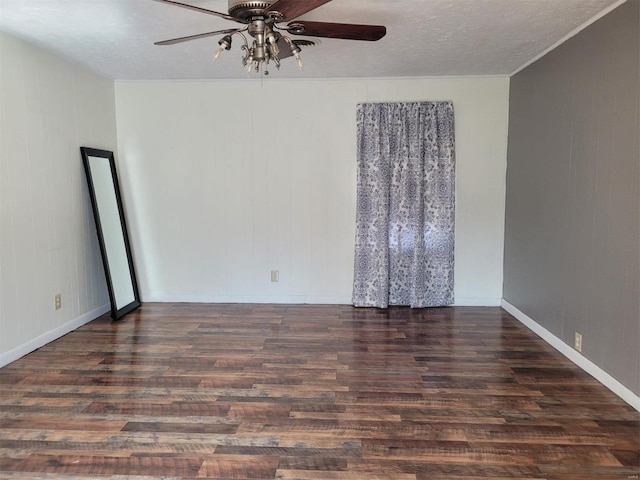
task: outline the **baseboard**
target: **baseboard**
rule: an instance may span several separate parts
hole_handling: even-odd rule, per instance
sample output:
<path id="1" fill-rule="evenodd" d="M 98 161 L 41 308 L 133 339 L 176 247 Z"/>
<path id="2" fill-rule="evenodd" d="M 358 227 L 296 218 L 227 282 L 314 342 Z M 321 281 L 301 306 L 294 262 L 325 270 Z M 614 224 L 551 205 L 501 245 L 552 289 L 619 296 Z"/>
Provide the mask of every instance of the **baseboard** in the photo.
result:
<path id="1" fill-rule="evenodd" d="M 502 306 L 509 313 L 539 336 L 580 368 L 589 374 L 631 406 L 640 412 L 640 397 L 633 392 L 609 374 L 572 348 L 545 328 L 511 304 L 503 299 Z"/>
<path id="2" fill-rule="evenodd" d="M 341 296 L 285 295 L 281 296 L 263 295 L 186 295 L 161 294 L 141 294 L 143 303 L 148 302 L 171 303 L 235 303 L 258 304 L 315 304 L 338 305 L 348 305 L 352 304 L 351 297 Z"/>
<path id="3" fill-rule="evenodd" d="M 501 307 L 501 298 L 485 297 L 456 297 L 455 300 L 454 306 L 466 306 L 489 307 Z"/>
<path id="4" fill-rule="evenodd" d="M 59 338 L 102 315 L 110 310 L 110 305 L 103 305 L 43 334 L 31 340 L 26 343 L 1 354 L 0 355 L 0 367 L 4 366 Z"/>
<path id="5" fill-rule="evenodd" d="M 278 296 L 264 295 L 256 295 L 252 296 L 244 295 L 182 295 L 160 294 L 142 294 L 142 302 L 174 303 L 237 303 L 260 304 L 316 304 L 339 305 L 352 305 L 352 298 L 349 296 L 337 296 L 289 295 Z M 454 306 L 466 306 L 501 307 L 501 298 L 483 297 L 457 298 L 456 296 Z"/>

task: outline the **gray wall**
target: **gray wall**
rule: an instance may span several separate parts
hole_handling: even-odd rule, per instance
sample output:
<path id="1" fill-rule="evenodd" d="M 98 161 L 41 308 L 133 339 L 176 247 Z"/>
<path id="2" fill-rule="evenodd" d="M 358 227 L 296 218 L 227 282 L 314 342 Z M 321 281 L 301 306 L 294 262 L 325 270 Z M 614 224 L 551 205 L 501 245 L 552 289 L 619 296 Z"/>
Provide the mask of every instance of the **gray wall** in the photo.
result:
<path id="1" fill-rule="evenodd" d="M 504 299 L 572 347 L 576 330 L 583 335 L 583 355 L 635 393 L 640 395 L 640 223 L 639 79 L 640 75 L 640 0 L 630 0 L 512 78 L 511 86 L 506 209 Z"/>

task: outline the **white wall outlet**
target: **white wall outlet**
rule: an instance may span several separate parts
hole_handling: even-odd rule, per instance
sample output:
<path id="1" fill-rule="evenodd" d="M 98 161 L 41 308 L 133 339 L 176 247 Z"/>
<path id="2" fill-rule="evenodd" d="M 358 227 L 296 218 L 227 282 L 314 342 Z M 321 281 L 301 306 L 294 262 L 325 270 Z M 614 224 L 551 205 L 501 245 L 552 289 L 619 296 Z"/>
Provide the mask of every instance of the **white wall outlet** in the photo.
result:
<path id="1" fill-rule="evenodd" d="M 57 310 L 61 309 L 62 304 L 61 303 L 61 294 L 56 294 L 54 298 L 54 306 L 55 310 Z"/>
<path id="2" fill-rule="evenodd" d="M 279 271 L 277 270 L 272 270 L 271 273 L 271 282 L 279 282 Z"/>
<path id="3" fill-rule="evenodd" d="M 581 352 L 582 346 L 582 336 L 580 333 L 576 332 L 575 333 L 575 337 L 574 348 L 579 352 Z"/>

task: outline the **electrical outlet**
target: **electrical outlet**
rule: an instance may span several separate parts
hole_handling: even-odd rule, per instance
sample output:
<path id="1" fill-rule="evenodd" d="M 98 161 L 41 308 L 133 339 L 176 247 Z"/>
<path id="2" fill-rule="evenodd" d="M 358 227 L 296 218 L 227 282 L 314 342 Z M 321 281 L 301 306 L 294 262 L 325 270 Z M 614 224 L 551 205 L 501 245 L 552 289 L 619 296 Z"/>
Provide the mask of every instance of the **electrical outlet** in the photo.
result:
<path id="1" fill-rule="evenodd" d="M 582 346 L 582 336 L 580 333 L 576 332 L 575 333 L 575 337 L 574 348 L 579 352 L 581 352 Z"/>
<path id="2" fill-rule="evenodd" d="M 271 273 L 271 282 L 279 282 L 279 271 L 277 270 L 272 270 Z"/>
<path id="3" fill-rule="evenodd" d="M 54 306 L 55 310 L 57 310 L 61 309 L 61 294 L 56 294 L 54 298 Z"/>

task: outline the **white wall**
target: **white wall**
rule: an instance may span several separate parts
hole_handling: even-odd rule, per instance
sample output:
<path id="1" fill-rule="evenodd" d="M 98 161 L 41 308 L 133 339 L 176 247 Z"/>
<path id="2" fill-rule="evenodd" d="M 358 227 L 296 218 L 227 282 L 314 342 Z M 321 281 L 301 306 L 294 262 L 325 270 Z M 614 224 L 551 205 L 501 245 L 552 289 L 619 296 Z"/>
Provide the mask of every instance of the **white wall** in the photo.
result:
<path id="1" fill-rule="evenodd" d="M 455 108 L 457 145 L 456 299 L 458 304 L 499 305 L 502 292 L 502 266 L 509 79 L 502 78 L 450 78 L 385 80 L 281 81 L 275 79 L 232 82 L 115 82 L 120 174 L 143 301 L 200 301 L 350 303 L 352 282 L 356 180 L 356 104 L 360 102 L 430 100 L 452 100 Z M 280 283 L 270 283 L 270 270 L 280 270 Z"/>
<path id="2" fill-rule="evenodd" d="M 114 83 L 0 32 L 0 365 L 6 364 L 106 311 L 108 304 L 108 297 L 79 149 L 83 145 L 114 150 L 116 146 Z M 54 311 L 54 295 L 62 293 L 62 309 Z"/>

